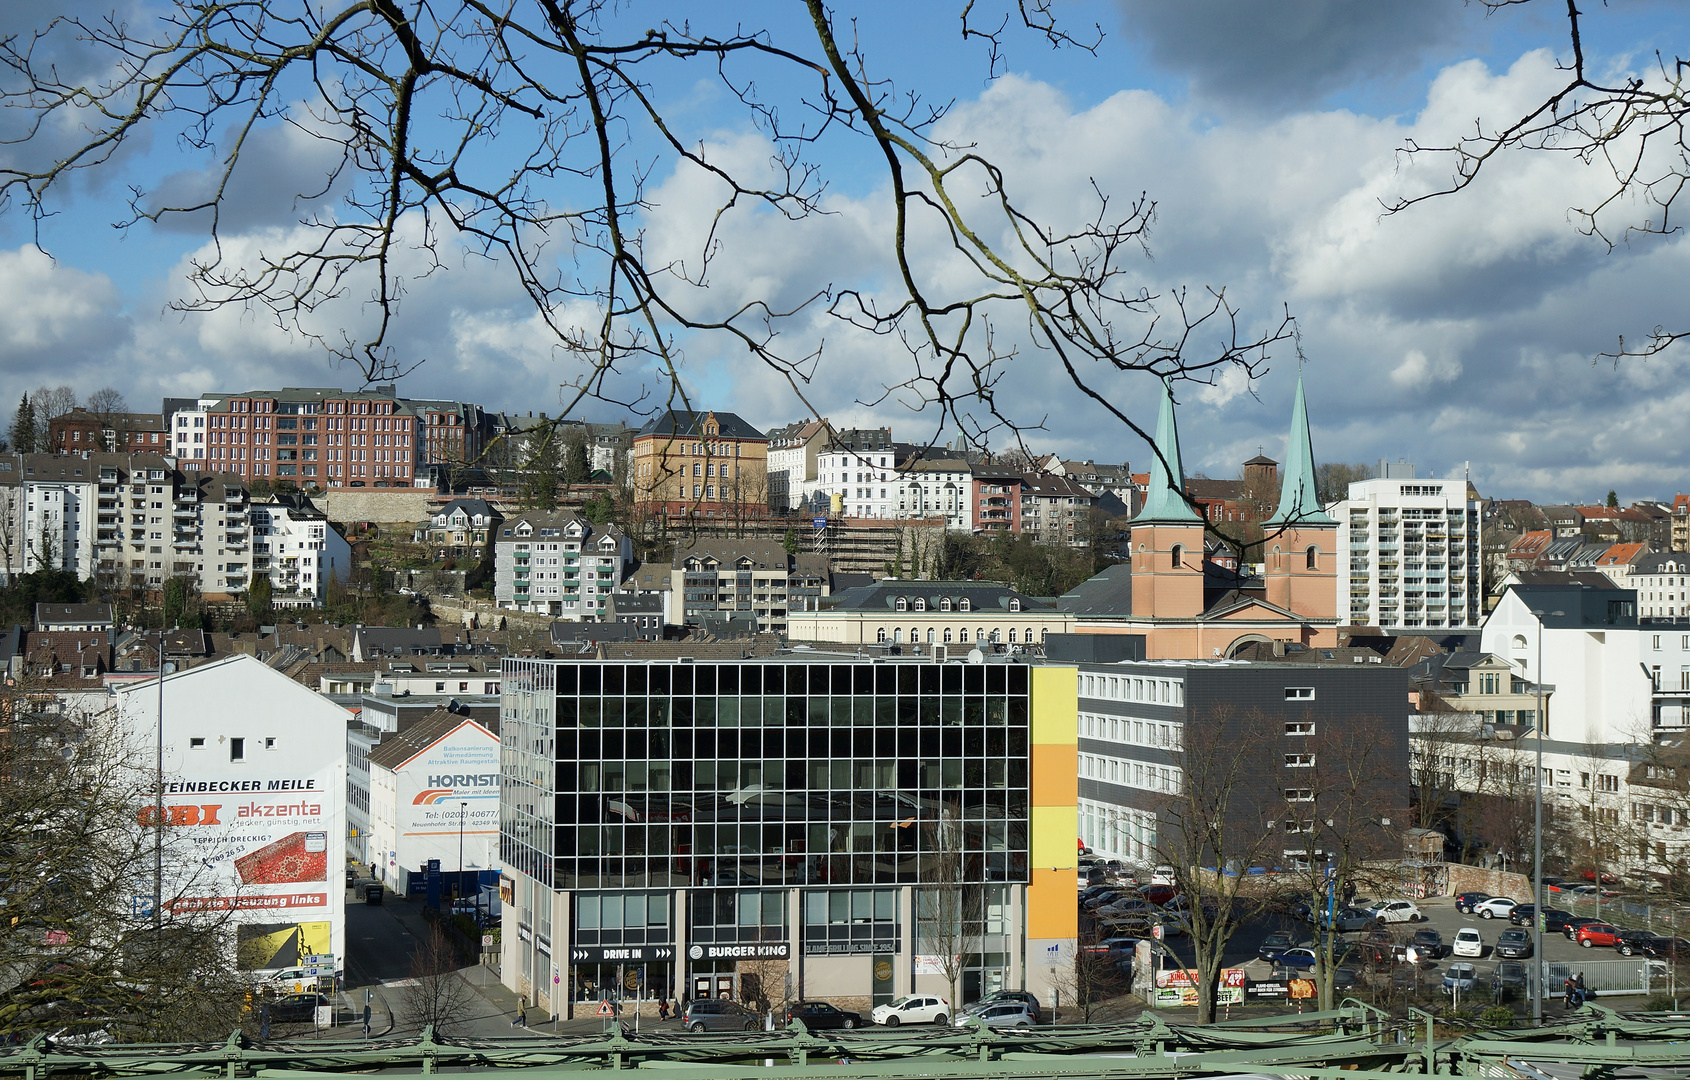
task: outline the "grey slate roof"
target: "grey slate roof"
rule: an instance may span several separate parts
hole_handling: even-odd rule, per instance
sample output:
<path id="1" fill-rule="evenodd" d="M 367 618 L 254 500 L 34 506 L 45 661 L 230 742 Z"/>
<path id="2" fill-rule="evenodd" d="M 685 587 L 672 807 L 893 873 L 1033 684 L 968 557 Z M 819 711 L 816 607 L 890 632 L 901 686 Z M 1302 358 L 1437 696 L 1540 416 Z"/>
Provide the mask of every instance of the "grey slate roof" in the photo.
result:
<path id="1" fill-rule="evenodd" d="M 35 624 L 38 629 L 45 624 L 74 623 L 80 625 L 113 624 L 113 606 L 108 603 L 58 604 L 46 603 L 37 603 L 35 610 Z"/>
<path id="2" fill-rule="evenodd" d="M 1657 552 L 1643 555 L 1633 563 L 1631 571 L 1632 575 L 1679 573 L 1690 573 L 1690 555 L 1683 552 Z"/>
<path id="3" fill-rule="evenodd" d="M 1049 604 L 994 582 L 884 579 L 872 585 L 848 589 L 834 595 L 825 610 L 840 611 L 895 611 L 897 598 L 925 598 L 928 602 L 927 614 L 942 613 L 937 601 L 948 597 L 954 602 L 966 596 L 973 611 L 1007 611 L 1011 598 L 1020 599 L 1022 612 L 1041 612 L 1054 610 Z M 954 605 L 952 615 L 959 612 Z"/>
<path id="4" fill-rule="evenodd" d="M 766 438 L 763 433 L 733 412 L 707 411 L 667 410 L 655 416 L 639 429 L 637 436 L 649 435 L 703 437 L 702 424 L 707 417 L 713 415 L 718 422 L 719 436 L 725 438 L 760 440 Z"/>
<path id="5" fill-rule="evenodd" d="M 1087 616 L 1130 616 L 1132 612 L 1132 588 L 1130 563 L 1120 563 L 1106 568 L 1057 599 L 1058 608 L 1076 615 Z"/>

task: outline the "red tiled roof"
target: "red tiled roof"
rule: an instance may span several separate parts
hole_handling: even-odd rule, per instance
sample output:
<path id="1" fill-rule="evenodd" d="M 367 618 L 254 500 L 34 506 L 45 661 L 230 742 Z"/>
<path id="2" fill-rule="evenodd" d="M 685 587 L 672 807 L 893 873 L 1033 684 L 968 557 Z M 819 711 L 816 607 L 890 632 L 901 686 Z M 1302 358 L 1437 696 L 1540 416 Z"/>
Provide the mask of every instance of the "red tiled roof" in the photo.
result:
<path id="1" fill-rule="evenodd" d="M 1611 546 L 1596 562 L 1596 566 L 1612 566 L 1627 565 L 1647 550 L 1647 545 L 1643 543 L 1622 543 Z"/>

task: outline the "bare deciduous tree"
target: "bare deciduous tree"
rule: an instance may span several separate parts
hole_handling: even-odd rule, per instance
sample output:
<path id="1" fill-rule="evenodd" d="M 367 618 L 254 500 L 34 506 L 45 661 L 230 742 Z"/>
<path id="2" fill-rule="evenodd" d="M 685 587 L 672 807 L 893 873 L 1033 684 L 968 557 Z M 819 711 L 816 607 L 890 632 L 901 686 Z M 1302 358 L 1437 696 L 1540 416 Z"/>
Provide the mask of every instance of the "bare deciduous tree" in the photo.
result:
<path id="1" fill-rule="evenodd" d="M 946 807 L 936 821 L 930 822 L 932 855 L 923 855 L 924 879 L 916 894 L 918 946 L 936 960 L 949 989 L 949 1001 L 953 1010 L 962 1008 L 959 993 L 962 975 L 978 951 L 984 898 L 982 885 L 971 882 L 960 812 L 954 807 Z"/>
<path id="2" fill-rule="evenodd" d="M 462 965 L 452 945 L 438 925 L 433 925 L 413 946 L 410 961 L 409 980 L 401 990 L 398 1011 L 398 1021 L 409 1028 L 419 1030 L 432 1026 L 436 1035 L 445 1034 L 470 1019 L 477 998 L 473 989 L 457 971 Z"/>
<path id="3" fill-rule="evenodd" d="M 1690 94 L 1685 93 L 1686 56 L 1669 59 L 1658 52 L 1642 71 L 1620 74 L 1618 65 L 1587 62 L 1582 31 L 1585 14 L 1574 0 L 1564 0 L 1569 53 L 1558 62 L 1566 81 L 1544 100 L 1500 124 L 1477 121 L 1471 133 L 1441 145 L 1409 141 L 1403 152 L 1445 156 L 1454 162 L 1450 182 L 1427 193 L 1399 198 L 1386 204 L 1387 212 L 1402 212 L 1425 200 L 1461 192 L 1478 181 L 1488 164 L 1509 152 L 1534 151 L 1576 156 L 1581 161 L 1606 170 L 1610 176 L 1593 203 L 1569 208 L 1576 229 L 1613 246 L 1635 234 L 1669 235 L 1681 229 L 1671 212 L 1690 179 L 1690 147 L 1685 128 L 1690 118 Z M 1690 334 L 1690 326 L 1657 325 L 1638 342 L 1628 344 L 1623 334 L 1608 358 L 1655 355 Z M 1532 0 L 1481 0 L 1493 12 Z"/>
<path id="4" fill-rule="evenodd" d="M 244 263 L 217 242 L 190 269 L 186 310 L 246 305 L 385 382 L 424 359 L 393 352 L 394 325 L 415 264 L 429 274 L 472 257 L 494 261 L 521 286 L 559 354 L 567 358 L 561 417 L 592 396 L 639 409 L 692 408 L 680 371 L 682 344 L 715 340 L 761 363 L 815 416 L 805 391 L 825 357 L 817 335 L 794 332 L 819 312 L 901 350 L 901 367 L 864 405 L 891 399 L 923 409 L 936 433 L 959 428 L 974 443 L 1013 441 L 1045 422 L 1003 391 L 1006 374 L 1029 361 L 1054 372 L 1142 439 L 1110 379 L 1127 372 L 1208 383 L 1227 369 L 1259 376 L 1272 350 L 1294 336 L 1288 312 L 1250 324 L 1219 286 L 1160 285 L 1143 259 L 1157 204 L 1145 193 L 1121 202 L 1099 187 L 1060 222 L 1035 220 L 1000 167 L 974 147 L 940 133 L 949 108 L 898 85 L 823 0 L 807 0 L 796 27 L 749 27 L 732 8 L 696 10 L 687 21 L 653 21 L 605 0 L 530 0 L 456 5 L 446 15 L 427 4 L 341 0 L 317 5 L 177 0 L 165 17 L 141 22 L 65 16 L 0 48 L 15 80 L 0 98 L 29 117 L 32 131 L 85 130 L 82 141 L 47 162 L 16 158 L 0 172 L 0 194 L 39 221 L 80 173 L 113 167 L 131 142 L 169 140 L 206 157 L 210 183 L 175 189 L 141 176 L 128 221 L 193 220 L 219 240 L 242 158 L 267 128 L 287 124 L 337 151 L 334 162 L 281 199 L 301 220 L 295 239 Z M 825 160 L 837 154 L 873 162 L 885 185 L 887 284 L 870 292 L 856 282 L 789 285 L 795 296 L 711 294 L 730 231 L 747 222 L 771 236 L 799 235 L 824 212 Z M 720 119 L 664 110 L 658 85 L 701 77 L 717 81 L 773 149 L 750 165 L 712 145 Z M 1053 48 L 1095 47 L 1056 24 L 1049 2 L 1037 0 L 983 24 L 973 2 L 958 5 L 962 42 L 983 48 L 988 78 L 1002 71 L 1013 22 Z M 686 220 L 700 239 L 685 255 L 668 248 L 686 227 L 651 233 L 651 177 L 671 168 L 714 186 L 715 202 Z M 103 81 L 72 79 L 51 61 L 62 46 L 110 67 Z M 372 296 L 368 324 L 323 311 L 347 293 Z"/>
<path id="5" fill-rule="evenodd" d="M 221 1039 L 240 1024 L 245 985 L 237 971 L 230 912 L 194 901 L 215 884 L 187 833 L 152 814 L 156 788 L 150 769 L 138 768 L 126 732 L 110 714 L 67 710 L 49 693 L 36 692 L 27 680 L 0 695 L 0 882 L 4 882 L 5 916 L 0 923 L 0 1039 L 23 1041 L 38 1033 L 107 1031 L 119 1041 L 158 1042 Z M 163 900 L 154 910 L 155 888 Z"/>
<path id="6" fill-rule="evenodd" d="M 1190 935 L 1194 956 L 1192 979 L 1198 993 L 1198 1024 L 1213 1023 L 1218 980 L 1228 944 L 1236 931 L 1272 903 L 1272 895 L 1249 884 L 1248 870 L 1272 853 L 1280 835 L 1268 827 L 1285 813 L 1287 793 L 1268 789 L 1261 784 L 1259 762 L 1275 749 L 1279 733 L 1273 720 L 1260 713 L 1222 708 L 1185 722 L 1172 756 L 1176 766 L 1171 790 L 1161 801 L 1155 848 L 1159 860 L 1173 867 L 1184 906 L 1180 916 Z"/>
<path id="7" fill-rule="evenodd" d="M 1344 886 L 1376 891 L 1396 883 L 1386 863 L 1400 855 L 1400 837 L 1407 813 L 1400 763 L 1395 756 L 1401 748 L 1380 737 L 1382 726 L 1373 718 L 1354 717 L 1336 727 L 1330 722 L 1317 728 L 1311 714 L 1307 721 L 1307 751 L 1314 759 L 1307 775 L 1313 800 L 1287 804 L 1286 816 L 1279 829 L 1284 835 L 1284 851 L 1297 851 L 1290 878 L 1319 925 L 1331 927 L 1327 917 L 1344 907 Z M 1335 931 L 1320 937 L 1314 972 L 1321 1010 L 1333 1008 L 1335 971 L 1341 941 Z"/>

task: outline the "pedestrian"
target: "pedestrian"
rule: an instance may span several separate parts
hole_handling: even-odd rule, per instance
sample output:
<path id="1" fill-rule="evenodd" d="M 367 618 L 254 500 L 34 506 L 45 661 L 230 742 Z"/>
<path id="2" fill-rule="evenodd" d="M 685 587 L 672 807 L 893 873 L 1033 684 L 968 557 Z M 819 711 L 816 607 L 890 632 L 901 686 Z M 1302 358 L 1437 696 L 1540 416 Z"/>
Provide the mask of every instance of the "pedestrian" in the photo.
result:
<path id="1" fill-rule="evenodd" d="M 526 1002 L 523 998 L 519 1003 L 516 1017 L 513 1021 L 512 1026 L 525 1028 L 527 1027 L 526 1014 Z"/>
<path id="2" fill-rule="evenodd" d="M 370 865 L 370 878 L 377 878 L 377 864 L 373 861 Z"/>
<path id="3" fill-rule="evenodd" d="M 1574 1007 L 1574 997 L 1576 989 L 1574 981 L 1571 977 L 1567 977 L 1564 982 L 1564 1008 L 1570 1010 Z"/>
<path id="4" fill-rule="evenodd" d="M 669 1008 L 666 996 L 659 1000 L 658 1015 L 660 1020 L 665 1021 L 669 1019 L 668 1012 Z"/>

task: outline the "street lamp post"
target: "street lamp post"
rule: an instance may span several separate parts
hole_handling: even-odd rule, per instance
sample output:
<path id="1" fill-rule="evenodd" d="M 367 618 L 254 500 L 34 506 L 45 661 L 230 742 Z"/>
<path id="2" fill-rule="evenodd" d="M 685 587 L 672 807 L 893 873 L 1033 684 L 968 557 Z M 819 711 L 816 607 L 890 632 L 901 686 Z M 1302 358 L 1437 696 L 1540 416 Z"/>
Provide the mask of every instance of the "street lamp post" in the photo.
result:
<path id="1" fill-rule="evenodd" d="M 164 692 L 164 683 L 166 672 L 166 632 L 161 628 L 159 635 L 158 657 L 159 661 L 157 715 L 155 751 L 155 815 L 154 819 L 155 839 L 155 884 L 152 902 L 152 913 L 155 930 L 162 926 L 162 840 L 164 825 L 164 797 L 163 762 L 164 736 L 163 728 Z"/>
<path id="2" fill-rule="evenodd" d="M 1545 616 L 1563 616 L 1561 611 L 1547 612 L 1532 608 L 1531 613 L 1539 623 L 1535 679 L 1538 710 L 1534 728 L 1536 748 L 1534 795 L 1534 884 L 1533 955 L 1536 978 L 1532 979 L 1533 1013 L 1534 1026 L 1541 1026 L 1543 1015 L 1544 966 L 1542 933 L 1545 917 L 1543 913 L 1545 902 L 1542 869 L 1543 757 L 1543 740 L 1546 723 L 1546 706 L 1542 676 L 1542 654 Z"/>

